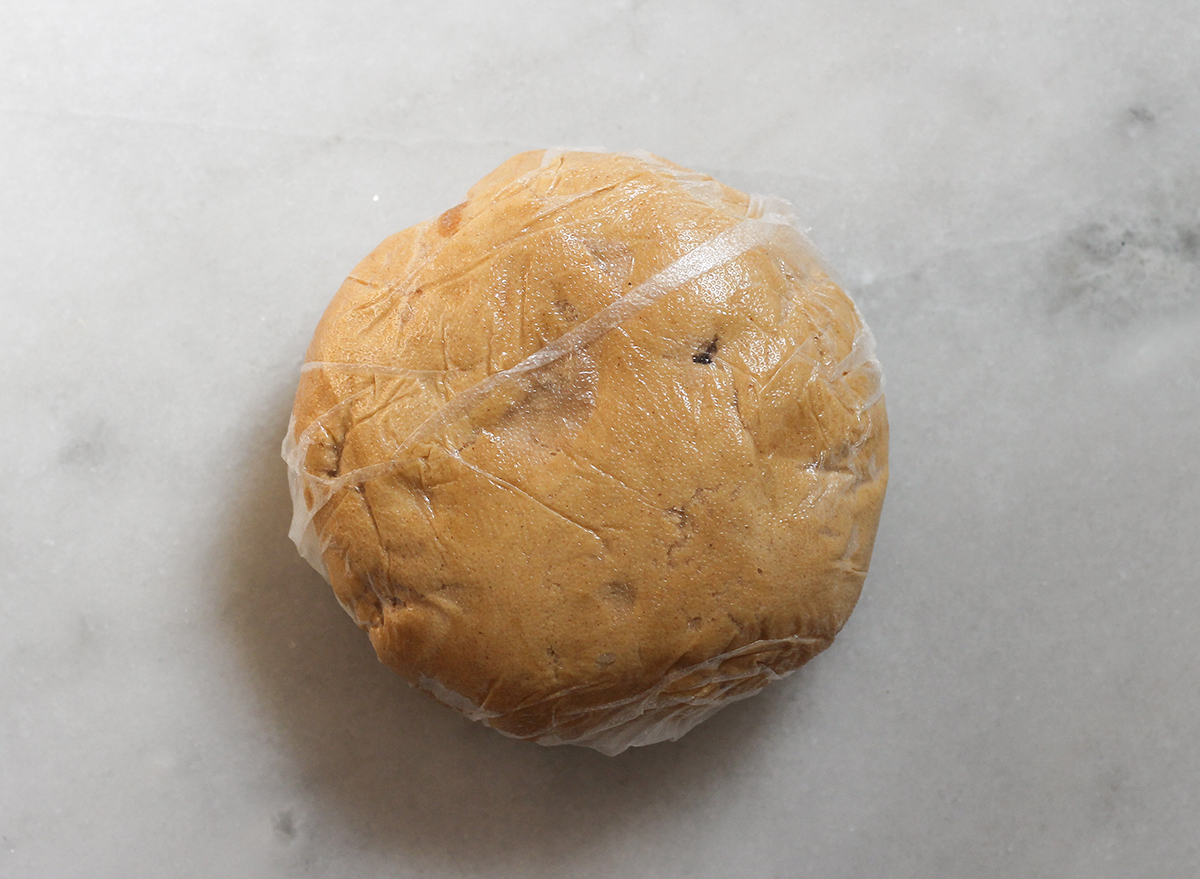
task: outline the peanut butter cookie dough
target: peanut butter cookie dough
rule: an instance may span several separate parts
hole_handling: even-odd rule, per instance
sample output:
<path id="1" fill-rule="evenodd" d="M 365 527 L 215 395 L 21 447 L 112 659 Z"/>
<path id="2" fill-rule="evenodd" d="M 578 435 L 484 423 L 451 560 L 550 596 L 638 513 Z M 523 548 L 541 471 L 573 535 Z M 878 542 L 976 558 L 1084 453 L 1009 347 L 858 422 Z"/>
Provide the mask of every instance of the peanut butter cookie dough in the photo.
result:
<path id="1" fill-rule="evenodd" d="M 292 536 L 391 669 L 435 697 L 506 734 L 547 744 L 582 743 L 607 753 L 677 737 L 734 699 L 750 695 L 828 647 L 856 604 L 869 562 L 887 481 L 887 421 L 872 336 L 780 201 L 751 197 L 647 153 L 551 152 L 520 153 L 474 186 L 464 203 L 386 240 L 353 270 L 320 321 L 305 362 L 284 447 L 295 506 Z"/>

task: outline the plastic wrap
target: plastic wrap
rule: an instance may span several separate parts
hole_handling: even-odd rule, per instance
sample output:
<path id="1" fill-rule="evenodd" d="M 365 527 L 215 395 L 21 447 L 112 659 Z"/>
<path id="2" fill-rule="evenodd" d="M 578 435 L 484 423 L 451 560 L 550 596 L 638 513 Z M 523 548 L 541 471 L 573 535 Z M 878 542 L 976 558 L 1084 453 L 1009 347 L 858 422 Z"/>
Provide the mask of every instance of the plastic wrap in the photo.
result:
<path id="1" fill-rule="evenodd" d="M 749 695 L 793 670 L 829 643 L 853 605 L 869 556 L 886 477 L 886 421 L 881 403 L 883 384 L 871 334 L 797 225 L 789 204 L 778 199 L 743 196 L 709 179 L 641 152 L 610 157 L 626 163 L 622 177 L 600 172 L 594 186 L 579 185 L 596 155 L 550 150 L 489 188 L 484 180 L 465 204 L 413 231 L 416 238 L 392 249 L 407 256 L 402 267 L 389 258 L 383 274 L 363 279 L 353 274 L 339 296 L 352 303 L 339 311 L 337 299 L 317 335 L 339 340 L 310 348 L 294 415 L 283 444 L 295 510 L 290 534 L 304 557 L 333 585 L 348 612 L 370 633 L 382 658 L 431 696 L 502 732 L 546 744 L 581 743 L 606 753 L 678 737 L 727 703 Z M 466 608 L 493 587 L 487 573 L 454 561 L 457 545 L 444 546 L 429 489 L 447 478 L 434 472 L 450 472 L 478 480 L 484 491 L 539 505 L 531 508 L 579 545 L 573 554 L 546 557 L 567 559 L 584 580 L 599 569 L 582 597 L 558 585 L 563 607 L 606 608 L 626 602 L 639 615 L 663 612 L 697 577 L 677 576 L 671 595 L 646 608 L 620 591 L 640 596 L 657 587 L 632 587 L 602 571 L 618 568 L 620 526 L 591 513 L 605 497 L 565 502 L 538 480 L 572 455 L 581 435 L 597 435 L 597 399 L 615 394 L 604 366 L 626 362 L 610 343 L 626 341 L 636 317 L 685 291 L 717 325 L 731 309 L 731 284 L 757 276 L 739 263 L 752 252 L 769 256 L 767 269 L 780 289 L 770 293 L 779 327 L 816 327 L 805 334 L 780 330 L 721 366 L 743 425 L 733 427 L 741 461 L 771 455 L 770 473 L 790 463 L 814 474 L 808 483 L 788 471 L 789 484 L 812 485 L 808 497 L 780 502 L 799 528 L 823 527 L 843 555 L 828 562 L 841 590 L 807 613 L 817 621 L 780 624 L 775 617 L 749 622 L 730 610 L 724 613 L 738 625 L 736 635 L 709 638 L 708 654 L 686 639 L 663 659 L 645 660 L 648 672 L 625 658 L 630 645 L 595 655 L 595 682 L 581 672 L 556 689 L 558 674 L 520 690 L 515 680 L 536 676 L 519 656 L 500 669 L 488 669 L 485 651 L 459 669 L 436 631 L 473 626 Z M 531 349 L 507 366 L 492 345 L 505 333 L 484 328 L 487 354 L 463 365 L 451 363 L 445 325 L 456 320 L 417 312 L 420 296 L 456 283 L 480 266 L 503 262 L 487 221 L 511 201 L 515 234 L 500 237 L 510 262 L 513 243 L 536 238 L 571 255 L 587 237 L 588 265 L 566 258 L 546 282 L 515 281 L 511 287 L 524 291 L 568 284 L 584 270 L 599 306 L 585 317 L 565 298 L 572 324 L 549 339 L 528 338 L 526 300 L 521 298 L 521 342 Z M 648 273 L 638 261 L 660 253 L 643 245 L 645 236 L 605 251 L 616 232 L 586 206 L 622 185 L 636 195 L 643 177 L 684 200 L 677 229 L 663 228 L 674 257 Z M 443 564 L 429 572 L 411 559 L 424 558 L 405 546 L 403 519 L 373 508 L 370 495 L 384 496 L 398 482 L 422 502 L 432 538 Z M 541 649 L 542 630 L 527 619 L 542 619 L 554 663 L 562 662 L 551 642 L 574 641 L 542 597 L 513 615 L 529 649 Z M 407 341 L 392 355 L 360 359 L 353 340 L 361 337 L 369 353 L 389 350 L 375 340 L 389 320 Z M 611 612 L 601 620 L 615 644 L 632 631 L 638 658 L 644 653 L 646 629 L 611 621 Z M 442 328 L 443 364 L 419 346 L 424 321 Z M 684 534 L 697 514 L 689 505 L 665 506 L 660 512 Z M 780 602 L 788 603 L 786 564 L 780 573 L 756 569 Z M 787 433 L 797 404 L 816 413 L 801 441 Z M 690 357 L 693 364 L 708 365 L 724 354 L 715 336 Z M 647 506 L 654 463 L 640 469 L 642 490 L 629 493 L 629 504 Z M 528 567 L 506 573 L 501 551 L 496 582 L 536 580 L 539 573 Z M 369 419 L 389 419 L 389 428 L 360 441 L 354 430 Z M 536 553 L 555 538 L 542 535 L 511 547 L 512 554 Z M 736 496 L 736 490 L 697 484 L 689 503 L 700 504 L 709 493 Z M 479 324 L 508 327 L 503 306 L 478 316 Z M 463 287 L 490 302 L 499 282 Z M 504 620 L 503 595 L 487 598 L 487 613 Z M 701 403 L 679 410 L 700 425 L 708 415 Z M 751 425 L 738 389 L 759 401 Z M 346 446 L 357 441 L 363 450 L 352 466 L 346 466 Z M 617 205 L 635 218 L 638 204 L 631 195 Z M 456 496 L 453 522 L 472 514 Z M 418 612 L 424 622 L 418 629 L 397 615 Z M 471 695 L 440 679 L 456 676 L 462 690 L 482 681 Z M 703 630 L 708 618 L 688 617 L 688 627 Z M 801 387 L 802 403 L 778 391 Z M 658 407 L 647 396 L 635 404 L 649 412 Z M 645 538 L 644 544 L 659 553 L 663 540 Z M 447 596 L 452 589 L 468 590 L 467 600 Z M 325 360 L 327 350 L 354 355 Z M 720 448 L 709 457 L 728 459 L 732 454 Z M 604 672 L 619 663 L 623 679 Z M 455 672 L 442 674 L 438 663 L 455 665 Z M 689 392 L 677 381 L 667 394 Z M 609 347 L 602 356 L 595 352 L 602 339 Z M 781 619 L 800 613 L 784 607 Z M 744 539 L 731 527 L 729 541 Z M 728 498 L 727 509 L 744 509 Z M 497 450 L 484 457 L 476 448 Z M 722 227 L 708 235 L 704 225 Z M 704 561 L 688 563 L 701 572 Z M 820 595 L 835 590 L 818 585 Z M 572 171 L 559 171 L 569 159 Z M 636 570 L 655 570 L 649 562 Z"/>

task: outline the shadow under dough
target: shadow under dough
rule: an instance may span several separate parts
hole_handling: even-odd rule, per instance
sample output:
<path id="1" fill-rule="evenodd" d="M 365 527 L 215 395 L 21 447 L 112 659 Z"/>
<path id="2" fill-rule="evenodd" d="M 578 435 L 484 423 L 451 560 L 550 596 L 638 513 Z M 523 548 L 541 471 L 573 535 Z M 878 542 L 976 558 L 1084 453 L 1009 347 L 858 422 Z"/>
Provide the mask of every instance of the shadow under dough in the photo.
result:
<path id="1" fill-rule="evenodd" d="M 721 795 L 722 786 L 737 781 L 740 763 L 751 757 L 762 730 L 780 704 L 771 691 L 791 688 L 777 683 L 764 695 L 730 706 L 680 741 L 631 750 L 612 758 L 575 746 L 549 748 L 508 739 L 463 717 L 414 690 L 377 660 L 368 640 L 341 609 L 327 585 L 299 556 L 287 536 L 292 511 L 284 466 L 278 451 L 290 407 L 291 390 L 280 388 L 277 407 L 265 414 L 242 463 L 225 538 L 231 564 L 222 581 L 226 620 L 258 698 L 277 727 L 284 763 L 296 773 L 285 785 L 298 791 L 296 809 L 275 817 L 280 836 L 338 836 L 360 848 L 467 868 L 508 864 L 532 871 L 575 859 L 583 848 L 614 843 L 614 835 L 640 833 L 661 815 L 672 824 Z"/>

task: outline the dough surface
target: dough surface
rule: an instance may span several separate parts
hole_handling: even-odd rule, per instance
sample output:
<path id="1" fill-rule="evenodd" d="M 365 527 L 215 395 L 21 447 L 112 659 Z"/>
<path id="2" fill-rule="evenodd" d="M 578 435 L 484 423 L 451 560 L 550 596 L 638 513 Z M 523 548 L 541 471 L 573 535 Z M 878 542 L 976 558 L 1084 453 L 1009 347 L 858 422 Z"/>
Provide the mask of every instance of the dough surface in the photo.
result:
<path id="1" fill-rule="evenodd" d="M 308 352 L 284 449 L 297 509 L 292 535 L 388 665 L 414 685 L 508 735 L 542 742 L 588 744 L 608 753 L 677 736 L 724 705 L 797 668 L 830 644 L 857 602 L 869 562 L 887 481 L 887 421 L 871 334 L 779 202 L 751 197 L 648 154 L 538 151 L 515 156 L 471 189 L 465 203 L 389 238 L 355 268 L 322 317 Z"/>

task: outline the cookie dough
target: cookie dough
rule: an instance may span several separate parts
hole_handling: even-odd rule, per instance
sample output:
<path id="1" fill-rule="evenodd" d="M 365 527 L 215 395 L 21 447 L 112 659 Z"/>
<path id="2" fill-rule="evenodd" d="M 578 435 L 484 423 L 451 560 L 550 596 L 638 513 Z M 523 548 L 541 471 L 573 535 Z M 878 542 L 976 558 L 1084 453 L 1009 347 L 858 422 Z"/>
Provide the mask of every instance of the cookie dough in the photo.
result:
<path id="1" fill-rule="evenodd" d="M 295 505 L 292 535 L 389 667 L 433 696 L 506 734 L 547 744 L 582 743 L 608 753 L 679 736 L 721 707 L 794 670 L 830 644 L 856 604 L 869 562 L 887 482 L 887 421 L 873 339 L 853 305 L 796 226 L 785 202 L 752 197 L 647 153 L 540 151 L 516 155 L 471 189 L 464 203 L 384 241 L 348 277 L 319 323 L 305 362 L 284 447 Z"/>

